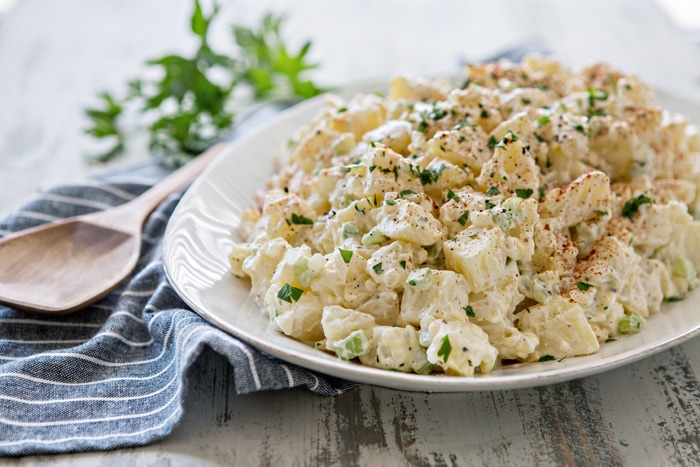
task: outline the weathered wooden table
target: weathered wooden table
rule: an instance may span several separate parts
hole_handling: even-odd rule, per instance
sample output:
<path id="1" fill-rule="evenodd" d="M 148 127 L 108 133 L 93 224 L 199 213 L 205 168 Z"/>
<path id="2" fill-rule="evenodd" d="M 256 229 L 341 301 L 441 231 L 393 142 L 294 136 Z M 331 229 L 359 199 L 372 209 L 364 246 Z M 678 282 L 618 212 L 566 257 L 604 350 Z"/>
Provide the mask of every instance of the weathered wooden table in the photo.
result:
<path id="1" fill-rule="evenodd" d="M 243 396 L 234 395 L 228 362 L 211 351 L 205 352 L 189 375 L 185 418 L 171 437 L 149 446 L 108 452 L 0 460 L 9 465 L 354 465 L 700 465 L 700 338 L 694 340 L 622 368 L 585 379 L 532 389 L 456 394 L 411 393 L 364 385 L 339 397 L 323 398 L 302 390 L 276 391 Z M 536 41 L 576 68 L 602 59 L 690 102 L 700 102 L 700 51 L 683 36 L 651 1 L 454 1 L 423 2 L 416 0 L 334 2 L 299 0 L 295 2 L 242 0 L 226 3 L 212 39 L 223 47 L 231 42 L 227 23 L 253 23 L 267 10 L 288 13 L 286 36 L 296 44 L 313 39 L 312 58 L 323 64 L 314 77 L 327 85 L 401 73 L 432 74 L 457 73 L 461 61 L 478 59 L 525 41 Z M 81 112 L 99 90 L 117 87 L 140 72 L 144 59 L 169 51 L 181 51 L 193 46 L 187 33 L 190 0 L 60 1 L 19 0 L 15 7 L 0 14 L 0 213 L 5 213 L 45 186 L 79 179 L 102 169 L 90 166 L 82 160 L 89 141 L 80 131 L 86 124 Z M 143 147 L 133 146 L 121 165 L 148 157 Z"/>

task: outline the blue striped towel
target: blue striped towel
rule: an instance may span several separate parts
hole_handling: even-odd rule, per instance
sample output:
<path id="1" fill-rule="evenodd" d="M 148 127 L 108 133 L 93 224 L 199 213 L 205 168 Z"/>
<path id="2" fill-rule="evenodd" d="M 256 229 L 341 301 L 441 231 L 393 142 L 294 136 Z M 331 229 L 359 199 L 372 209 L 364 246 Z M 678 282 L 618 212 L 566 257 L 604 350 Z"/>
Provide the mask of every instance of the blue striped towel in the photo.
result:
<path id="1" fill-rule="evenodd" d="M 96 304 L 78 312 L 61 317 L 32 315 L 0 306 L 0 455 L 16 455 L 101 450 L 147 444 L 167 436 L 183 415 L 184 375 L 206 345 L 227 357 L 234 369 L 236 393 L 304 386 L 320 395 L 336 395 L 354 386 L 350 383 L 319 375 L 268 356 L 214 327 L 193 312 L 178 296 L 166 279 L 161 258 L 161 241 L 168 219 L 181 196 L 181 192 L 170 196 L 154 211 L 145 224 L 141 258 L 133 274 L 118 289 Z M 154 163 L 93 179 L 77 185 L 57 187 L 39 195 L 0 223 L 0 236 L 60 218 L 87 213 L 121 204 L 140 194 L 168 172 Z"/>

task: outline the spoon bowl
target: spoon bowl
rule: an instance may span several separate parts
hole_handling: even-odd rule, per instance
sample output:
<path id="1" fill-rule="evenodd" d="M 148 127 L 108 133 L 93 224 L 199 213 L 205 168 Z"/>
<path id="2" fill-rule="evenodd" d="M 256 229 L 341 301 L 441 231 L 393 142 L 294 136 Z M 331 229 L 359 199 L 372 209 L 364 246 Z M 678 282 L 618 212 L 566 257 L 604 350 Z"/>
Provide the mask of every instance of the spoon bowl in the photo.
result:
<path id="1" fill-rule="evenodd" d="M 65 219 L 18 232 L 0 239 L 0 304 L 31 312 L 58 315 L 75 311 L 105 296 L 119 285 L 133 270 L 140 255 L 142 225 L 146 218 L 165 197 L 192 180 L 226 147 L 221 143 L 213 147 L 157 184 L 142 195 L 123 205 L 103 211 Z"/>

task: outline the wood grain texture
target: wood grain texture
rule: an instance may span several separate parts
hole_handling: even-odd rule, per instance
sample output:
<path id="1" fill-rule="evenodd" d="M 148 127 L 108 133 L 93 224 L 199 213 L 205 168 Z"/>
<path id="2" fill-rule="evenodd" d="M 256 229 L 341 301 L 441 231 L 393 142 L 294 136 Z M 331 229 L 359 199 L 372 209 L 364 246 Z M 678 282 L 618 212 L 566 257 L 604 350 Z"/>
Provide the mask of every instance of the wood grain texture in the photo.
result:
<path id="1" fill-rule="evenodd" d="M 458 394 L 434 394 L 403 392 L 364 385 L 336 398 L 321 398 L 302 389 L 237 396 L 232 387 L 231 366 L 213 351 L 206 351 L 190 373 L 185 417 L 173 435 L 160 443 L 136 449 L 118 450 L 108 456 L 112 461 L 135 465 L 162 462 L 168 465 L 410 465 L 425 466 L 462 465 L 696 465 L 698 461 L 698 389 L 686 352 L 698 358 L 699 346 L 696 341 L 624 368 L 594 377 L 551 386 L 523 390 Z M 106 455 L 102 454 L 82 454 L 70 456 L 25 458 L 20 462 L 50 462 L 58 466 L 85 465 Z M 688 394 L 678 390 L 679 377 L 689 383 Z"/>
<path id="2" fill-rule="evenodd" d="M 431 394 L 403 392 L 365 385 L 335 398 L 318 397 L 302 389 L 237 396 L 232 385 L 230 365 L 213 351 L 206 351 L 188 375 L 185 416 L 173 435 L 151 446 L 107 452 L 0 460 L 0 465 L 163 465 L 174 466 L 255 465 L 294 466 L 317 465 L 557 465 L 641 465 L 668 466 L 700 464 L 700 338 L 620 369 L 568 383 L 523 390 L 458 394 Z M 233 21 L 252 22 L 268 9 L 289 13 L 287 35 L 298 44 L 313 38 L 311 58 L 324 64 L 315 76 L 326 85 L 404 72 L 426 74 L 458 71 L 460 62 L 487 56 L 506 46 L 535 39 L 575 68 L 599 60 L 611 62 L 659 87 L 700 103 L 700 51 L 685 41 L 650 0 L 567 2 L 551 0 L 481 2 L 450 0 L 429 3 L 413 0 L 334 2 L 299 0 L 292 5 L 279 0 L 226 2 L 220 22 L 212 30 L 214 44 L 229 44 L 229 31 L 223 27 Z M 115 88 L 139 72 L 144 59 L 169 51 L 185 50 L 191 46 L 186 31 L 190 0 L 61 1 L 22 0 L 0 22 L 0 213 L 18 205 L 39 187 L 76 180 L 101 169 L 84 165 L 81 155 L 89 143 L 79 130 L 85 123 L 80 111 L 100 89 Z M 145 151 L 134 144 L 123 164 L 148 157 Z"/>

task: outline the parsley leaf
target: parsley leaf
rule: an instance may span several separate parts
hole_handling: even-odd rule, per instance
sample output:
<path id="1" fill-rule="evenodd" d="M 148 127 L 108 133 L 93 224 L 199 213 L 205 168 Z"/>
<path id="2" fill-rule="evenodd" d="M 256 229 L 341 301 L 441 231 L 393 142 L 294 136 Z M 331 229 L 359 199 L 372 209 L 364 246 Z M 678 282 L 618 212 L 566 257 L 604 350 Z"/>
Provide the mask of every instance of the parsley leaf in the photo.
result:
<path id="1" fill-rule="evenodd" d="M 576 283 L 577 288 L 581 291 L 586 291 L 591 287 L 593 287 L 593 285 L 584 282 L 580 282 L 580 281 Z"/>
<path id="2" fill-rule="evenodd" d="M 382 266 L 382 262 L 379 262 L 372 266 L 372 268 L 376 274 L 382 274 L 383 272 Z"/>
<path id="3" fill-rule="evenodd" d="M 285 219 L 286 223 L 289 225 L 313 225 L 314 221 L 313 220 L 302 215 L 299 215 L 295 213 L 292 213 L 291 218 L 291 220 L 287 219 Z"/>
<path id="4" fill-rule="evenodd" d="M 416 178 L 420 179 L 422 185 L 431 184 L 437 182 L 438 178 L 442 172 L 446 167 L 443 163 L 438 168 L 432 169 L 422 169 L 418 166 L 408 165 L 411 172 Z"/>
<path id="5" fill-rule="evenodd" d="M 497 195 L 501 193 L 499 189 L 498 191 L 498 188 L 494 186 L 492 186 L 485 192 L 486 196 L 493 196 Z"/>
<path id="6" fill-rule="evenodd" d="M 187 55 L 169 54 L 147 61 L 148 75 L 157 79 L 134 79 L 128 83 L 127 92 L 119 99 L 115 94 L 105 92 L 99 95 L 99 105 L 84 111 L 91 122 L 84 132 L 110 145 L 103 152 L 92 156 L 93 161 L 105 162 L 123 153 L 127 136 L 120 127 L 120 119 L 128 108 L 143 113 L 143 122 L 152 122 L 147 126 L 149 147 L 154 155 L 164 157 L 167 165 L 181 165 L 211 146 L 234 123 L 234 115 L 231 109 L 235 89 L 244 88 L 257 99 L 268 98 L 273 92 L 281 97 L 309 98 L 324 91 L 305 77 L 305 73 L 318 65 L 308 63 L 306 58 L 311 44 L 307 42 L 297 51 L 289 50 L 280 36 L 283 17 L 267 14 L 256 29 L 233 26 L 234 41 L 237 47 L 236 52 L 230 55 L 216 52 L 208 42 L 211 26 L 219 11 L 219 5 L 215 3 L 206 13 L 199 0 L 195 0 L 190 20 L 190 29 L 196 41 L 194 52 Z"/>
<path id="7" fill-rule="evenodd" d="M 340 254 L 345 263 L 348 264 L 350 261 L 353 255 L 353 251 L 349 250 L 345 250 L 340 248 L 338 248 Z"/>
<path id="8" fill-rule="evenodd" d="M 452 350 L 452 347 L 450 342 L 449 335 L 445 335 L 442 339 L 440 348 L 438 349 L 437 356 L 442 358 L 444 363 L 447 361 Z"/>
<path id="9" fill-rule="evenodd" d="M 305 290 L 294 287 L 287 283 L 285 283 L 283 287 L 278 291 L 277 297 L 282 300 L 292 303 L 298 301 Z"/>
<path id="10" fill-rule="evenodd" d="M 460 225 L 464 226 L 468 220 L 469 216 L 469 210 L 465 211 L 457 220 L 460 224 Z"/>
<path id="11" fill-rule="evenodd" d="M 538 360 L 538 362 L 552 361 L 557 359 L 554 356 L 550 355 L 542 355 Z"/>
<path id="12" fill-rule="evenodd" d="M 495 137 L 496 136 L 491 135 L 488 139 L 488 146 L 491 150 L 492 149 L 498 144 L 498 142 Z"/>
<path id="13" fill-rule="evenodd" d="M 638 211 L 640 206 L 644 204 L 649 204 L 653 203 L 653 200 L 645 195 L 641 194 L 635 198 L 629 199 L 624 205 L 622 209 L 622 215 L 626 217 L 631 217 Z"/>
<path id="14" fill-rule="evenodd" d="M 526 199 L 530 197 L 533 193 L 533 189 L 515 189 L 515 192 L 516 196 L 522 199 Z"/>
<path id="15" fill-rule="evenodd" d="M 468 317 L 475 317 L 476 315 L 473 309 L 470 305 L 468 305 L 464 307 L 465 312 Z"/>

